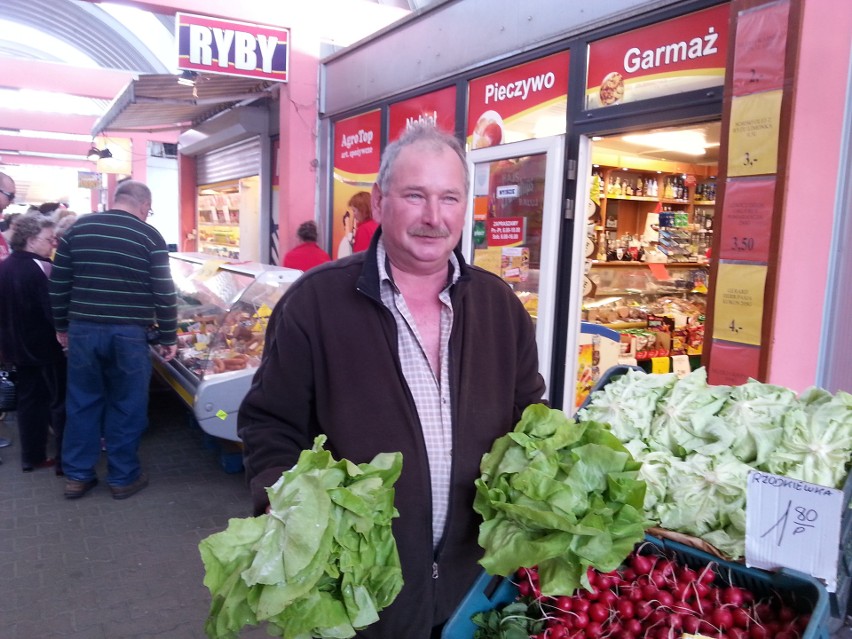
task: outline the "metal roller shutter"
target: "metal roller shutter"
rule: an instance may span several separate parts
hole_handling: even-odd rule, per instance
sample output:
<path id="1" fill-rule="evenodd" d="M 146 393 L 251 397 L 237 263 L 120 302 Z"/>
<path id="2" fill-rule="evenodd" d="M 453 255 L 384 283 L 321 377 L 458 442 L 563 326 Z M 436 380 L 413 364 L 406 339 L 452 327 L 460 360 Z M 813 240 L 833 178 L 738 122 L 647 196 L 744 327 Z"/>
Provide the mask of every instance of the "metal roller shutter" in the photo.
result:
<path id="1" fill-rule="evenodd" d="M 197 185 L 210 184 L 252 176 L 259 175 L 261 163 L 261 143 L 259 135 L 197 156 Z"/>

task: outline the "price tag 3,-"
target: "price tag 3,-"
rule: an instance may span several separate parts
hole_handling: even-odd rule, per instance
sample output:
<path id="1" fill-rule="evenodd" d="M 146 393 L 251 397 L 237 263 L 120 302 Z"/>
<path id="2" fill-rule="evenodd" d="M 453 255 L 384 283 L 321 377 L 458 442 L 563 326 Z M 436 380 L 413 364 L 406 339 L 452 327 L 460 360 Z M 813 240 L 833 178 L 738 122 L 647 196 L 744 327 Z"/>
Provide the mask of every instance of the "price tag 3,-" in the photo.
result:
<path id="1" fill-rule="evenodd" d="M 829 592 L 836 592 L 843 491 L 782 476 L 752 470 L 748 476 L 746 518 L 746 566 L 773 570 L 783 567 L 794 569 L 824 581 Z"/>

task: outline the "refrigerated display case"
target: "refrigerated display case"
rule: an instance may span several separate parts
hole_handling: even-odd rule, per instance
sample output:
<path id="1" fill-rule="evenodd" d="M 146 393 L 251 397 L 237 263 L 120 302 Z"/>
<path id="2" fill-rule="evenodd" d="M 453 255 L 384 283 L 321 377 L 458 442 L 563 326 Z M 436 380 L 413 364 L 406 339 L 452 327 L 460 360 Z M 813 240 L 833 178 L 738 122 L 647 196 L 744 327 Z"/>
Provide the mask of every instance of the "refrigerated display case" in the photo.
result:
<path id="1" fill-rule="evenodd" d="M 230 263 L 202 253 L 174 253 L 170 255 L 171 270 L 178 296 L 178 349 L 176 358 L 166 363 L 152 348 L 155 370 L 178 394 L 192 410 L 201 428 L 211 436 L 239 442 L 236 430 L 236 416 L 240 403 L 247 392 L 263 351 L 266 326 L 273 307 L 292 283 L 301 275 L 301 271 L 257 263 Z"/>

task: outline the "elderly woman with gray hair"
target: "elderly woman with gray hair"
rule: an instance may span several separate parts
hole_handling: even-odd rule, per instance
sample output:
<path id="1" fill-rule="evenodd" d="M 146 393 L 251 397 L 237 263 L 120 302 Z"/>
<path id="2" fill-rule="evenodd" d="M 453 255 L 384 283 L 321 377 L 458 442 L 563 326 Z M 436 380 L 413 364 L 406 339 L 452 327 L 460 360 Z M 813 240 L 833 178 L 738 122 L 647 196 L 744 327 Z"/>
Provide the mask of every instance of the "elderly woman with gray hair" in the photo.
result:
<path id="1" fill-rule="evenodd" d="M 66 365 L 63 350 L 56 338 L 48 292 L 48 277 L 52 266 L 50 258 L 56 244 L 54 222 L 41 214 L 27 214 L 16 217 L 11 229 L 11 255 L 0 264 L 0 359 L 15 366 L 17 374 L 18 407 L 17 413 L 22 471 L 28 472 L 41 468 L 56 467 L 57 474 L 61 474 L 61 466 L 47 454 L 49 428 L 53 429 L 56 439 L 56 455 L 60 455 L 65 419 L 65 397 Z"/>

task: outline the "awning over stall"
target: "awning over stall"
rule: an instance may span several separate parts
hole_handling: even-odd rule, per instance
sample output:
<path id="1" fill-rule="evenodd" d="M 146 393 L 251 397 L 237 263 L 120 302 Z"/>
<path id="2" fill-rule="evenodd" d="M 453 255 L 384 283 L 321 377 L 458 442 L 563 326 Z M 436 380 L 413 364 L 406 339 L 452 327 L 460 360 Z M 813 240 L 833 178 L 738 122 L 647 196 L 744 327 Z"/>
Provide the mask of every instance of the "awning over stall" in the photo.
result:
<path id="1" fill-rule="evenodd" d="M 106 130 L 114 132 L 151 132 L 193 127 L 216 114 L 235 106 L 247 104 L 269 96 L 278 89 L 278 84 L 254 78 L 199 73 L 195 75 L 184 72 L 185 77 L 168 74 L 157 74 L 143 75 L 131 81 L 113 101 L 106 113 L 97 120 L 92 129 L 92 135 L 96 136 Z"/>

